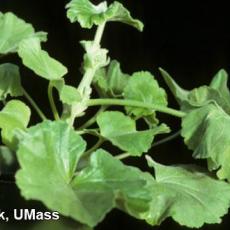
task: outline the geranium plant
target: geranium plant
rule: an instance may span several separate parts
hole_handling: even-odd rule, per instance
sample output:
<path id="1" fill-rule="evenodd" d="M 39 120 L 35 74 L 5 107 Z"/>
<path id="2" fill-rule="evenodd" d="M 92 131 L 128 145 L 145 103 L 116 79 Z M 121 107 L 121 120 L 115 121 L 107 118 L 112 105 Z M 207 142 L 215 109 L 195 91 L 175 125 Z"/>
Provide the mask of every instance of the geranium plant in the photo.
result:
<path id="1" fill-rule="evenodd" d="M 166 218 L 170 217 L 181 225 L 198 228 L 205 224 L 221 223 L 221 217 L 227 213 L 230 205 L 230 144 L 230 93 L 227 87 L 227 73 L 221 69 L 209 84 L 189 91 L 180 87 L 166 71 L 160 69 L 163 78 L 179 104 L 180 110 L 168 107 L 166 91 L 160 87 L 154 76 L 149 71 L 141 71 L 130 74 L 123 73 L 119 62 L 109 57 L 109 51 L 100 44 L 105 26 L 109 26 L 110 22 L 122 22 L 142 32 L 143 26 L 141 21 L 133 18 L 128 10 L 118 1 L 109 5 L 105 2 L 95 5 L 88 0 L 72 0 L 67 6 L 67 16 L 72 23 L 79 22 L 82 28 L 90 29 L 95 26 L 97 27 L 94 39 L 80 42 L 85 50 L 82 67 L 82 77 L 79 86 L 65 84 L 64 77 L 68 70 L 63 64 L 51 57 L 42 48 L 42 42 L 47 41 L 47 34 L 43 32 L 35 32 L 34 28 L 11 12 L 0 13 L 0 53 L 3 57 L 10 53 L 17 53 L 25 66 L 49 82 L 47 95 L 54 119 L 50 121 L 21 84 L 19 67 L 11 63 L 0 63 L 0 99 L 3 105 L 0 115 L 1 138 L 4 145 L 0 147 L 1 165 L 11 162 L 11 153 L 16 153 L 20 168 L 16 174 L 16 183 L 24 198 L 41 201 L 49 208 L 92 228 L 102 221 L 113 208 L 117 208 L 136 218 L 145 221 L 152 226 L 161 224 Z M 189 149 L 193 150 L 193 158 L 207 160 L 207 169 L 192 165 L 178 165 L 166 166 L 153 161 L 154 156 L 146 155 L 146 162 L 149 167 L 149 172 L 144 172 L 136 167 L 125 165 L 122 160 L 129 157 L 140 157 L 148 152 L 155 144 L 154 139 L 156 135 L 171 133 L 170 127 L 156 119 L 159 113 L 165 113 L 181 120 L 181 135 Z M 85 123 L 79 125 L 78 119 L 94 106 L 98 106 L 98 112 Z M 31 111 L 30 106 L 40 116 L 41 122 L 35 125 L 29 126 Z M 57 90 L 62 106 L 62 112 L 58 111 L 53 94 L 53 90 Z M 121 154 L 115 154 L 103 146 L 104 142 L 109 142 L 119 150 Z M 86 138 L 90 135 L 97 137 L 98 141 L 92 146 Z M 136 123 L 141 120 L 146 123 L 146 129 L 137 129 Z M 28 104 L 15 98 L 22 95 L 28 100 Z M 162 142 L 174 137 L 169 135 Z M 98 97 L 92 97 L 94 90 Z"/>

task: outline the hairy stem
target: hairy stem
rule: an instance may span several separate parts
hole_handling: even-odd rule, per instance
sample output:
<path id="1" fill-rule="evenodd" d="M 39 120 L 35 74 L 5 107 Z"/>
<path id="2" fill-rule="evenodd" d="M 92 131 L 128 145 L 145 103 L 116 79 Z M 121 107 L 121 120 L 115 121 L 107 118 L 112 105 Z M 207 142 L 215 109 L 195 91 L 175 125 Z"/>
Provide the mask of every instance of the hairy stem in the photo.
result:
<path id="1" fill-rule="evenodd" d="M 99 25 L 96 32 L 94 39 L 94 45 L 99 45 L 101 41 L 102 37 L 105 27 L 106 23 L 102 23 L 104 24 Z"/>
<path id="2" fill-rule="evenodd" d="M 150 109 L 164 113 L 170 114 L 170 115 L 182 118 L 183 117 L 187 114 L 181 111 L 166 107 L 158 105 L 150 104 L 133 100 L 114 99 L 92 99 L 87 102 L 88 107 L 89 106 L 108 105 L 114 105 L 127 106 L 143 108 Z"/>
<path id="3" fill-rule="evenodd" d="M 43 121 L 48 119 L 46 117 L 44 114 L 36 103 L 26 90 L 23 88 L 23 93 L 26 98 L 37 113 L 39 116 Z"/>
<path id="4" fill-rule="evenodd" d="M 84 94 L 85 89 L 86 89 L 90 86 L 94 76 L 97 69 L 95 68 L 89 68 L 85 73 L 78 87 L 79 92 L 82 94 Z M 93 43 L 93 46 L 96 46 L 100 44 L 104 30 L 105 26 L 105 23 L 102 23 L 104 24 L 98 26 L 96 32 Z"/>
<path id="5" fill-rule="evenodd" d="M 59 120 L 60 118 L 55 104 L 53 96 L 53 85 L 50 83 L 49 82 L 48 89 L 48 98 L 50 103 L 51 109 L 53 113 L 55 120 Z"/>

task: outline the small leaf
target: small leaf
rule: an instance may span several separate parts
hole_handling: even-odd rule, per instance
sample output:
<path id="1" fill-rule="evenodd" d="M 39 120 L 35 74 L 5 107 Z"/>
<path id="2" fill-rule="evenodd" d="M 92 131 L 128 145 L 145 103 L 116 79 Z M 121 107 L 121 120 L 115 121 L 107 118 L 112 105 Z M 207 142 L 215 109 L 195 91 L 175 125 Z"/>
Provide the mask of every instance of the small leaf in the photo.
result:
<path id="1" fill-rule="evenodd" d="M 219 169 L 217 174 L 220 179 L 228 179 L 230 182 L 230 166 L 229 162 L 230 156 L 230 119 L 229 115 L 224 112 L 217 104 L 212 103 L 197 109 L 193 110 L 186 115 L 182 122 L 182 135 L 186 144 L 190 149 L 194 150 L 193 156 L 196 158 L 207 159 L 209 160 L 209 168 L 213 170 L 214 169 Z"/>
<path id="2" fill-rule="evenodd" d="M 21 85 L 20 75 L 18 66 L 15 65 L 10 63 L 0 64 L 0 100 L 5 100 L 7 96 L 8 95 L 17 97 L 23 95 L 23 89 Z"/>
<path id="3" fill-rule="evenodd" d="M 103 2 L 97 5 L 92 4 L 89 0 L 73 0 L 68 4 L 67 4 L 66 8 L 68 8 L 67 15 L 67 16 L 70 20 L 72 23 L 78 21 L 83 28 L 92 28 L 93 25 L 100 25 L 106 22 L 112 21 L 116 21 L 124 23 L 134 27 L 142 32 L 143 28 L 143 23 L 138 20 L 132 18 L 129 11 L 120 3 L 115 1 L 116 2 L 112 3 L 108 8 L 106 2 Z"/>
<path id="4" fill-rule="evenodd" d="M 189 94 L 188 93 L 187 103 L 188 101 L 187 105 L 183 104 L 182 105 L 182 110 L 186 110 L 186 107 L 190 109 L 195 109 L 198 107 L 200 107 L 208 104 L 212 102 L 216 103 L 220 106 L 229 114 L 230 114 L 230 101 L 227 101 L 220 92 L 208 86 L 201 86 L 201 87 L 191 90 Z"/>
<path id="5" fill-rule="evenodd" d="M 148 182 L 151 189 L 152 200 L 150 209 L 148 213 L 146 213 L 146 220 L 149 224 L 158 225 L 168 217 L 172 217 L 177 222 L 181 225 L 193 228 L 200 228 L 205 223 L 213 224 L 221 222 L 221 217 L 226 214 L 227 214 L 230 202 L 230 185 L 224 182 L 217 180 L 205 173 L 203 169 L 193 166 L 166 166 L 153 162 L 151 158 L 147 157 L 149 166 L 155 168 L 155 181 L 150 176 L 145 178 L 150 181 Z"/>
<path id="6" fill-rule="evenodd" d="M 222 98 L 225 103 L 229 108 L 230 110 L 230 93 L 227 85 L 228 81 L 228 76 L 227 72 L 223 69 L 221 69 L 214 77 L 211 82 L 210 85 L 210 87 L 214 89 L 220 93 Z"/>
<path id="7" fill-rule="evenodd" d="M 129 11 L 120 3 L 115 1 L 115 2 L 110 5 L 106 13 L 108 18 L 107 20 L 110 21 L 116 21 L 124 23 L 134 27 L 140 31 L 143 31 L 143 28 L 144 26 L 142 22 L 138 20 L 132 18 Z"/>
<path id="8" fill-rule="evenodd" d="M 157 82 L 151 74 L 152 73 L 142 71 L 141 72 L 137 72 L 133 74 L 129 80 L 127 85 L 124 90 L 124 97 L 125 99 L 134 100 L 149 104 L 161 105 L 162 106 L 167 106 L 167 96 L 163 88 L 160 88 Z M 133 114 L 138 117 L 141 116 L 146 116 L 154 113 L 154 111 L 152 110 L 140 108 L 130 107 L 126 107 L 127 112 Z"/>
<path id="9" fill-rule="evenodd" d="M 66 104 L 71 105 L 73 104 L 81 101 L 81 96 L 79 92 L 75 87 L 68 85 L 65 84 L 64 79 L 59 79 L 61 80 L 52 81 L 53 86 L 58 90 L 60 98 L 61 101 Z"/>
<path id="10" fill-rule="evenodd" d="M 18 50 L 19 55 L 22 59 L 24 65 L 32 70 L 39 76 L 44 78 L 48 80 L 56 80 L 62 78 L 67 72 L 67 71 L 66 67 L 61 64 L 61 63 L 49 56 L 47 52 L 42 50 L 41 48 L 39 39 L 35 38 L 30 38 L 22 41 L 19 46 L 19 52 Z"/>
<path id="11" fill-rule="evenodd" d="M 46 41 L 46 33 L 43 32 L 35 33 L 34 29 L 31 24 L 27 23 L 23 20 L 19 18 L 11 12 L 8 12 L 4 14 L 0 14 L 0 35 L 1 33 L 0 40 L 0 52 L 1 54 L 5 54 L 17 51 L 19 43 L 24 39 L 32 37 L 37 37 L 41 41 Z"/>
<path id="12" fill-rule="evenodd" d="M 154 136 L 161 133 L 165 133 L 169 132 L 169 128 L 163 124 L 159 126 L 149 130 L 141 131 L 137 131 L 136 128 L 135 121 L 129 117 L 120 112 L 102 112 L 97 118 L 97 122 L 99 126 L 101 135 L 107 139 L 112 142 L 112 144 L 118 147 L 123 150 L 128 152 L 132 155 L 137 156 L 141 156 L 143 153 L 148 151 L 151 146 Z"/>
<path id="13" fill-rule="evenodd" d="M 5 144 L 14 150 L 15 150 L 16 145 L 17 143 L 15 139 L 15 133 L 14 133 L 16 129 L 20 129 L 22 130 L 26 129 L 27 125 L 28 125 L 31 113 L 29 107 L 27 106 L 22 102 L 18 100 L 10 100 L 6 105 L 0 112 L 0 127 L 2 130 L 1 134 L 3 143 Z"/>
<path id="14" fill-rule="evenodd" d="M 107 9 L 107 3 L 103 2 L 97 5 L 92 4 L 89 0 L 73 0 L 65 6 L 68 8 L 67 15 L 71 22 L 73 23 L 77 21 L 80 23 L 81 27 L 86 28 L 91 28 L 95 23 L 95 25 L 99 25 L 103 23 L 106 19 L 104 15 Z"/>
<path id="15" fill-rule="evenodd" d="M 172 93 L 175 97 L 179 105 L 180 105 L 184 102 L 182 101 L 186 101 L 189 93 L 190 92 L 180 87 L 166 71 L 161 68 L 159 69 L 164 79 L 164 80 L 168 86 Z"/>
<path id="16" fill-rule="evenodd" d="M 223 69 L 222 69 L 217 72 L 217 73 L 213 78 L 210 84 L 210 88 L 211 86 L 212 88 L 217 90 L 226 95 L 226 98 L 229 98 L 230 96 L 229 90 L 227 86 L 228 78 L 228 73 Z"/>
<path id="17" fill-rule="evenodd" d="M 128 74 L 124 74 L 121 70 L 119 61 L 113 60 L 109 64 L 108 68 L 99 69 L 96 74 L 94 78 L 94 82 L 93 82 L 95 86 L 102 95 L 109 97 L 121 97 L 123 93 L 124 89 L 128 82 L 129 76 Z"/>

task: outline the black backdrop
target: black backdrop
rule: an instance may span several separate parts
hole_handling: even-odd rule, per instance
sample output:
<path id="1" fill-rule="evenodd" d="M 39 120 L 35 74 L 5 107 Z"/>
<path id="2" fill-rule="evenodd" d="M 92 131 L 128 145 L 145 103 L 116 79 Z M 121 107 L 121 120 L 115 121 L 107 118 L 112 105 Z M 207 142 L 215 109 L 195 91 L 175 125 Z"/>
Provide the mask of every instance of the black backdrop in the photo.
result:
<path id="1" fill-rule="evenodd" d="M 225 68 L 229 73 L 230 55 L 230 22 L 226 5 L 219 1 L 219 3 L 186 1 L 177 5 L 178 1 L 126 0 L 122 1 L 131 11 L 134 16 L 141 19 L 145 25 L 145 31 L 141 33 L 125 25 L 114 23 L 109 24 L 106 28 L 102 44 L 110 50 L 109 56 L 120 61 L 124 72 L 131 73 L 138 70 L 150 70 L 156 77 L 162 86 L 166 88 L 159 74 L 158 67 L 162 67 L 170 72 L 179 84 L 185 88 L 189 89 L 209 82 L 211 78 L 220 68 Z M 78 24 L 70 24 L 66 18 L 64 6 L 68 1 L 60 0 L 56 1 L 46 0 L 33 1 L 29 0 L 0 0 L 0 12 L 12 11 L 20 17 L 33 24 L 36 29 L 49 32 L 48 41 L 43 46 L 50 54 L 68 67 L 69 71 L 66 77 L 67 82 L 75 84 L 80 80 L 79 68 L 82 58 L 83 51 L 78 41 L 84 39 L 89 39 L 93 37 L 94 31 L 82 30 Z M 187 229 L 178 225 L 169 219 L 164 222 L 160 227 L 151 227 L 116 210 L 109 214 L 103 223 L 98 226 L 97 230 L 111 229 L 122 230 L 129 228 L 134 230 L 163 229 Z M 46 81 L 38 78 L 30 71 L 23 67 L 15 54 L 0 60 L 0 62 L 11 61 L 20 64 L 23 83 L 34 98 L 47 114 L 50 114 L 46 94 Z M 172 142 L 154 149 L 152 153 L 156 160 L 165 164 L 180 163 L 192 163 L 191 152 L 186 149 L 179 138 Z M 0 184 L 0 209 L 12 210 L 14 208 L 35 208 L 42 210 L 43 206 L 36 202 L 25 202 L 20 196 L 14 184 L 6 181 L 13 179 L 3 177 Z M 175 130 L 180 129 L 179 120 L 164 115 L 159 116 Z M 202 229 L 226 229 L 230 223 L 228 214 L 221 225 L 206 226 Z M 17 223 L 17 227 L 32 229 L 32 225 Z M 16 229 L 13 223 L 3 228 L 0 224 L 0 229 Z M 135 165 L 139 164 L 136 158 L 125 162 Z M 177 106 L 169 92 L 170 106 Z M 145 169 L 145 163 L 142 158 L 141 168 Z M 31 123 L 35 123 L 38 119 L 35 115 Z M 203 161 L 198 164 L 205 164 Z"/>

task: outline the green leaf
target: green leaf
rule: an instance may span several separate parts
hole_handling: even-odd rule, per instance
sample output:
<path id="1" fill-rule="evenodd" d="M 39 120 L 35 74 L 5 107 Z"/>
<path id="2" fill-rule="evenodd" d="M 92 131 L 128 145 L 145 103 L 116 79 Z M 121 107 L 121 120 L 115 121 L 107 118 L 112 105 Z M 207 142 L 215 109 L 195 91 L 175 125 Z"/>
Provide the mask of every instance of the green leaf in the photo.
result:
<path id="1" fill-rule="evenodd" d="M 18 100 L 10 100 L 6 105 L 0 112 L 0 127 L 2 130 L 1 134 L 3 143 L 15 150 L 15 149 L 17 142 L 15 138 L 15 130 L 18 129 L 25 130 L 29 122 L 30 117 L 31 113 L 29 107 L 27 106 L 22 102 Z"/>
<path id="2" fill-rule="evenodd" d="M 143 31 L 144 26 L 142 22 L 138 20 L 132 18 L 129 11 L 120 3 L 115 1 L 115 2 L 110 5 L 106 13 L 107 19 L 107 21 L 116 21 L 124 23 L 134 27 L 140 31 Z"/>
<path id="3" fill-rule="evenodd" d="M 220 179 L 228 179 L 230 182 L 230 166 L 229 162 L 230 158 L 230 117 L 216 104 L 212 103 L 192 111 L 186 115 L 182 122 L 182 135 L 186 144 L 190 149 L 194 150 L 193 157 L 198 158 L 211 160 L 210 169 L 219 169 L 217 174 Z"/>
<path id="4" fill-rule="evenodd" d="M 103 68 L 98 70 L 94 78 L 94 82 L 93 82 L 99 93 L 105 97 L 121 97 L 123 93 L 124 89 L 128 82 L 129 76 L 128 74 L 124 74 L 121 70 L 119 61 L 113 60 L 109 64 L 108 68 Z"/>
<path id="5" fill-rule="evenodd" d="M 116 207 L 137 218 L 141 218 L 144 213 L 149 209 L 150 191 L 147 186 L 144 176 L 145 174 L 137 168 L 124 165 L 122 162 L 116 159 L 104 150 L 99 149 L 99 150 L 93 153 L 91 157 L 89 166 L 82 170 L 75 179 L 73 183 L 76 188 L 78 193 L 85 202 L 84 203 L 86 207 L 90 207 L 93 213 L 98 213 L 103 206 L 104 208 L 104 213 L 101 219 L 105 216 L 105 214 L 113 208 Z"/>
<path id="6" fill-rule="evenodd" d="M 149 104 L 161 105 L 162 106 L 167 106 L 167 96 L 163 88 L 160 88 L 157 82 L 151 74 L 152 73 L 142 71 L 141 72 L 137 72 L 133 74 L 129 80 L 127 85 L 124 90 L 124 97 L 125 99 L 134 100 Z M 130 107 L 126 107 L 127 112 L 133 114 L 138 117 L 140 116 L 144 116 L 149 115 L 154 113 L 154 111 L 152 110 L 140 108 Z"/>
<path id="7" fill-rule="evenodd" d="M 97 116 L 97 122 L 99 126 L 101 135 L 107 139 L 112 142 L 112 144 L 129 153 L 135 156 L 141 156 L 143 152 L 147 152 L 150 148 L 155 135 L 162 133 L 166 133 L 169 132 L 169 128 L 163 124 L 159 126 L 149 130 L 141 131 L 137 131 L 135 121 L 129 117 L 120 112 L 115 112 L 109 111 L 111 112 L 104 112 Z"/>
<path id="8" fill-rule="evenodd" d="M 4 146 L 0 146 L 0 175 L 5 173 L 6 171 L 7 173 L 11 165 L 15 162 L 15 158 L 14 154 L 8 147 Z"/>
<path id="9" fill-rule="evenodd" d="M 30 230 L 45 230 L 50 229 L 61 230 L 65 229 L 66 230 L 93 230 L 93 229 L 85 225 L 80 224 L 75 221 L 74 223 L 68 220 L 60 218 L 59 220 L 51 221 L 41 221 L 37 223 L 36 224 L 36 225 L 32 227 L 31 225 Z"/>
<path id="10" fill-rule="evenodd" d="M 221 69 L 214 77 L 211 82 L 209 86 L 219 92 L 223 100 L 227 106 L 228 107 L 230 108 L 230 93 L 227 85 L 228 81 L 228 76 L 227 72 L 223 69 Z"/>
<path id="11" fill-rule="evenodd" d="M 106 213 L 116 206 L 134 215 L 138 215 L 142 212 L 145 212 L 148 207 L 148 192 L 144 189 L 146 183 L 142 176 L 141 172 L 137 169 L 123 165 L 120 161 L 114 158 L 104 151 L 100 149 L 92 155 L 89 166 L 88 166 L 80 172 L 75 172 L 77 164 L 85 149 L 85 142 L 67 123 L 59 121 L 52 122 L 46 121 L 29 129 L 25 136 L 21 139 L 17 153 L 21 168 L 16 175 L 16 180 L 23 196 L 27 199 L 34 199 L 42 201 L 47 207 L 60 213 L 93 227 L 105 217 Z"/>
<path id="12" fill-rule="evenodd" d="M 62 121 L 54 121 L 56 122 L 46 121 L 29 129 L 27 133 L 20 142 L 17 155 L 21 168 L 16 175 L 16 182 L 21 191 L 22 195 L 27 199 L 33 199 L 41 201 L 50 209 L 57 211 L 61 214 L 71 217 L 83 223 L 90 225 L 95 225 L 98 220 L 98 215 L 100 207 L 96 206 L 100 204 L 97 200 L 92 200 L 90 195 L 86 197 L 81 197 L 81 194 L 74 182 L 76 168 L 79 160 L 86 148 L 86 143 L 68 124 Z M 89 205 L 89 199 L 91 202 Z"/>
<path id="13" fill-rule="evenodd" d="M 152 197 L 151 206 L 149 211 L 146 215 L 146 220 L 149 224 L 158 225 L 168 217 L 172 217 L 177 222 L 181 225 L 193 228 L 199 228 L 205 223 L 212 224 L 221 222 L 221 217 L 226 214 L 227 214 L 230 202 L 230 188 L 229 184 L 215 179 L 204 172 L 204 170 L 194 166 L 166 166 L 153 162 L 149 156 L 148 159 L 148 164 L 155 169 L 155 181 L 149 176 L 149 185 L 152 191 L 151 193 Z"/>
<path id="14" fill-rule="evenodd" d="M 48 80 L 56 80 L 62 78 L 67 72 L 67 71 L 66 67 L 61 64 L 61 63 L 49 56 L 47 52 L 42 50 L 41 47 L 39 39 L 35 38 L 30 38 L 22 41 L 19 46 L 19 52 L 18 50 L 19 55 L 22 59 L 24 65 L 32 70 L 39 76 L 44 78 Z"/>
<path id="15" fill-rule="evenodd" d="M 68 85 L 65 84 L 64 79 L 62 79 L 58 80 L 52 81 L 53 86 L 58 90 L 60 98 L 61 101 L 66 104 L 71 105 L 73 104 L 81 101 L 81 96 L 79 92 L 75 87 Z"/>
<path id="16" fill-rule="evenodd" d="M 228 78 L 228 73 L 223 69 L 222 69 L 217 72 L 217 73 L 213 78 L 210 84 L 210 88 L 211 86 L 212 88 L 217 90 L 226 96 L 227 100 L 228 99 L 230 98 L 230 94 L 229 90 L 227 86 Z"/>
<path id="17" fill-rule="evenodd" d="M 31 24 L 26 23 L 25 21 L 19 18 L 11 12 L 8 12 L 4 14 L 0 14 L 0 52 L 1 54 L 5 54 L 15 52 L 17 51 L 19 43 L 24 39 L 32 37 L 36 37 L 40 40 L 42 41 L 46 41 L 46 33 L 43 32 L 35 33 L 34 29 Z"/>
<path id="18" fill-rule="evenodd" d="M 92 28 L 93 25 L 100 25 L 106 22 L 112 21 L 116 21 L 124 23 L 134 27 L 142 32 L 143 28 L 143 23 L 138 20 L 132 18 L 129 11 L 120 3 L 115 1 L 116 2 L 112 3 L 108 8 L 106 2 L 103 2 L 97 5 L 92 4 L 89 0 L 73 0 L 68 4 L 67 4 L 66 8 L 68 8 L 67 15 L 67 16 L 70 20 L 72 23 L 78 21 L 83 28 Z"/>
<path id="19" fill-rule="evenodd" d="M 180 87 L 166 71 L 161 68 L 159 68 L 160 71 L 164 79 L 164 80 L 168 86 L 172 93 L 176 99 L 179 105 L 182 105 L 183 102 L 186 101 L 189 93 L 190 92 Z"/>
<path id="20" fill-rule="evenodd" d="M 106 19 L 104 14 L 107 10 L 107 3 L 103 2 L 97 5 L 92 4 L 89 0 L 72 0 L 66 5 L 67 11 L 67 16 L 70 20 L 73 23 L 77 21 L 80 23 L 81 27 L 86 28 L 91 28 L 95 23 L 95 25 L 99 25 L 103 23 Z"/>
<path id="21" fill-rule="evenodd" d="M 200 107 L 208 104 L 212 102 L 216 103 L 220 106 L 229 114 L 230 114 L 230 101 L 227 101 L 220 92 L 208 86 L 201 86 L 201 87 L 191 90 L 189 94 L 188 95 L 187 105 L 183 104 L 182 105 L 182 110 L 191 109 L 195 109 L 196 107 Z"/>
<path id="22" fill-rule="evenodd" d="M 0 64 L 0 100 L 5 100 L 7 97 L 7 95 L 14 96 L 16 97 L 19 96 L 23 95 L 23 89 L 21 83 L 19 70 L 18 66 L 15 65 L 10 63 Z"/>

